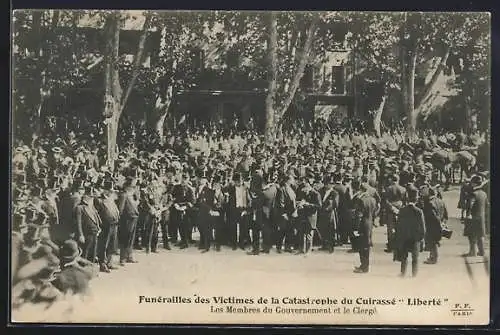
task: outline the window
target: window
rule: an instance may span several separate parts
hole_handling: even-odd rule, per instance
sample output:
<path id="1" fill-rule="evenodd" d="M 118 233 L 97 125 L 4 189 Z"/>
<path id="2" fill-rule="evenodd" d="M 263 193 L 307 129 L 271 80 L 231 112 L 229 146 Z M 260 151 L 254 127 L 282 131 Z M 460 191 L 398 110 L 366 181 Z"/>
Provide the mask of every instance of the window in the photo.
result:
<path id="1" fill-rule="evenodd" d="M 313 78 L 314 80 L 313 68 L 311 65 L 307 65 L 304 71 L 304 74 L 301 80 L 301 86 L 304 91 L 311 91 L 313 88 Z"/>
<path id="2" fill-rule="evenodd" d="M 345 67 L 343 66 L 333 66 L 332 69 L 332 79 L 331 92 L 334 94 L 345 94 Z"/>
<path id="3" fill-rule="evenodd" d="M 204 67 L 204 52 L 202 49 L 198 48 L 195 48 L 191 51 L 192 55 L 193 66 L 196 71 L 203 71 Z"/>

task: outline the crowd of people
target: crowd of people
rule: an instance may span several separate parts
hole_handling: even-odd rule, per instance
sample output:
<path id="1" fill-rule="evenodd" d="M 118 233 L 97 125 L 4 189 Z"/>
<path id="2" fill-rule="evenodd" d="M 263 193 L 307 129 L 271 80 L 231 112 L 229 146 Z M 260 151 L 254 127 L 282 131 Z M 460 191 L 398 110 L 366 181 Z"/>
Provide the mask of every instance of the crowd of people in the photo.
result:
<path id="1" fill-rule="evenodd" d="M 255 132 L 200 131 L 171 135 L 163 143 L 144 134 L 136 134 L 120 146 L 119 155 L 113 166 L 106 162 L 106 148 L 94 137 L 83 138 L 71 131 L 66 135 L 35 139 L 30 143 L 15 142 L 12 163 L 13 190 L 12 197 L 12 282 L 14 286 L 13 302 L 17 304 L 38 300 L 53 301 L 63 293 L 85 293 L 97 270 L 106 273 L 135 262 L 135 250 L 142 249 L 147 253 L 158 252 L 160 247 L 169 250 L 197 247 L 202 252 L 243 249 L 251 256 L 272 252 L 306 254 L 316 245 L 321 251 L 332 253 L 340 246 L 349 245 L 350 251 L 359 253 L 360 265 L 353 271 L 368 274 L 373 227 L 378 224 L 387 228 L 386 251 L 401 263 L 401 274 L 405 276 L 408 256 L 412 254 L 412 274 L 417 275 L 419 254 L 424 250 L 430 252 L 426 264 L 437 264 L 442 236 L 449 238 L 452 232 L 446 227 L 449 212 L 442 198 L 443 189 L 433 164 L 425 159 L 425 152 L 435 147 L 475 145 L 482 141 L 479 135 L 444 134 L 410 143 L 400 132 L 385 133 L 380 138 L 355 131 L 311 133 L 298 130 L 285 133 L 272 144 Z M 458 206 L 462 209 L 465 236 L 470 240 L 469 256 L 484 255 L 484 237 L 488 229 L 487 170 L 479 168 L 464 181 Z"/>

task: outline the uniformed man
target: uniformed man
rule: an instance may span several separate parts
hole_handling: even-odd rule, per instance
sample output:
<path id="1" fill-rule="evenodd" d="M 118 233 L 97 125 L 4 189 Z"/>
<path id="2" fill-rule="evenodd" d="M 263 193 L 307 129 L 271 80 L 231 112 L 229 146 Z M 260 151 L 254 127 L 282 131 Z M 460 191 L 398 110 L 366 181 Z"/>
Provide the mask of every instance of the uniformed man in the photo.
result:
<path id="1" fill-rule="evenodd" d="M 393 252 L 394 242 L 394 235 L 395 227 L 397 223 L 397 218 L 399 211 L 403 206 L 406 195 L 406 189 L 399 184 L 399 177 L 396 175 L 392 175 L 389 180 L 389 186 L 385 190 L 383 195 L 386 218 L 387 232 L 387 248 L 384 250 L 387 252 Z"/>
<path id="2" fill-rule="evenodd" d="M 144 246 L 146 249 L 146 253 L 152 252 L 156 254 L 158 244 L 159 228 L 162 216 L 163 208 L 161 202 L 161 194 L 162 196 L 161 188 L 156 185 L 150 185 L 147 190 L 147 206 L 148 210 L 145 222 L 145 235 Z"/>
<path id="3" fill-rule="evenodd" d="M 83 257 L 93 263 L 98 261 L 97 254 L 97 249 L 98 237 L 101 231 L 102 222 L 98 212 L 97 211 L 94 206 L 94 192 L 92 184 L 87 184 L 85 188 L 85 192 L 80 203 L 75 210 L 75 218 L 77 230 L 76 233 L 76 238 L 83 250 Z"/>
<path id="4" fill-rule="evenodd" d="M 115 201 L 113 183 L 111 180 L 106 180 L 103 184 L 103 188 L 102 195 L 96 199 L 96 208 L 102 221 L 101 228 L 102 231 L 98 239 L 98 257 L 100 265 L 100 271 L 108 273 L 113 269 L 116 269 L 112 261 L 113 250 L 117 234 L 118 224 L 120 213 Z"/>
<path id="5" fill-rule="evenodd" d="M 137 180 L 133 178 L 129 178 L 125 184 L 124 189 L 119 196 L 118 207 L 120 215 L 118 231 L 120 250 L 120 265 L 123 266 L 127 263 L 138 263 L 133 257 L 133 246 L 135 234 L 139 213 L 139 196 L 137 186 Z"/>

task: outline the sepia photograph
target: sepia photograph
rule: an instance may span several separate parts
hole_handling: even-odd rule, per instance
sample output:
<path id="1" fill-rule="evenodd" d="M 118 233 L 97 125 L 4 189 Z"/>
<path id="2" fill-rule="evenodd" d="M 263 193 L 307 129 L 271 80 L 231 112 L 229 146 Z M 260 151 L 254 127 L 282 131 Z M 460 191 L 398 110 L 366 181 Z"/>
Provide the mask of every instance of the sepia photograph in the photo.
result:
<path id="1" fill-rule="evenodd" d="M 490 315 L 490 200 L 491 14 L 481 12 L 246 11 L 78 10 L 25 9 L 11 11 L 11 105 L 9 305 L 11 326 L 29 323 L 239 325 L 488 325 Z"/>

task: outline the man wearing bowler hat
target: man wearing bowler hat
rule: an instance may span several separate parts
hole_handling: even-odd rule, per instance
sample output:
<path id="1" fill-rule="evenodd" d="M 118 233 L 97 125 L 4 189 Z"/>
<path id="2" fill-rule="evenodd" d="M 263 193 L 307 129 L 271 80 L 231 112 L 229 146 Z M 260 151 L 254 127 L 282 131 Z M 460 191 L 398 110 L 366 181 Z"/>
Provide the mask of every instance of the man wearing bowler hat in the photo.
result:
<path id="1" fill-rule="evenodd" d="M 426 228 L 425 242 L 426 248 L 430 252 L 429 257 L 424 263 L 429 264 L 436 264 L 438 260 L 438 249 L 442 236 L 442 226 L 448 219 L 448 214 L 446 206 L 443 200 L 437 197 L 437 192 L 435 188 L 429 186 L 427 193 L 424 197 L 423 202 L 423 210 Z"/>
<path id="2" fill-rule="evenodd" d="M 96 207 L 102 222 L 101 227 L 102 231 L 98 239 L 98 257 L 100 265 L 100 272 L 110 272 L 111 269 L 117 269 L 112 263 L 113 248 L 115 243 L 114 240 L 117 234 L 118 224 L 120 213 L 115 201 L 114 194 L 113 181 L 109 180 L 103 181 L 103 190 L 101 196 L 96 199 Z"/>
<path id="3" fill-rule="evenodd" d="M 479 175 L 474 175 L 471 179 L 472 193 L 471 193 L 467 211 L 467 216 L 464 229 L 464 235 L 468 237 L 469 243 L 469 252 L 463 256 L 473 257 L 476 256 L 485 256 L 484 245 L 484 237 L 486 232 L 488 199 L 487 193 L 483 189 L 487 182 L 487 181 Z"/>
<path id="4" fill-rule="evenodd" d="M 89 283 L 93 276 L 93 272 L 89 266 L 82 266 L 86 263 L 80 261 L 80 255 L 82 254 L 82 250 L 74 240 L 66 240 L 61 247 L 59 256 L 61 263 L 61 272 L 59 272 L 53 282 L 53 285 L 63 293 L 82 294 L 87 294 L 89 287 Z"/>
<path id="5" fill-rule="evenodd" d="M 76 239 L 83 250 L 83 257 L 93 263 L 97 261 L 97 248 L 98 236 L 101 231 L 102 222 L 98 212 L 97 211 L 94 206 L 94 199 L 93 188 L 91 184 L 87 184 L 85 187 L 85 192 L 80 203 L 75 210 L 76 232 Z"/>

